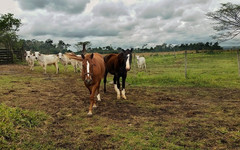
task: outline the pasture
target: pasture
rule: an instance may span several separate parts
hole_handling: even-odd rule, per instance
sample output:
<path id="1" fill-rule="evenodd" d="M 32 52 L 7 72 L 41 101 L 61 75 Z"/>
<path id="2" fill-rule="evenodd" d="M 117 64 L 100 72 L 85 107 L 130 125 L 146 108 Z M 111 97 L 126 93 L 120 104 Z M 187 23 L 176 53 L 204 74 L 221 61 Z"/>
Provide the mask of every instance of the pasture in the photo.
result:
<path id="1" fill-rule="evenodd" d="M 54 67 L 48 67 L 46 76 L 43 73 L 43 69 L 39 66 L 34 66 L 35 71 L 30 71 L 28 66 L 24 64 L 12 65 L 4 65 L 0 66 L 0 133 L 0 147 L 7 149 L 11 148 L 14 149 L 240 149 L 240 77 L 238 76 L 236 52 L 223 52 L 212 54 L 202 53 L 188 54 L 188 80 L 184 76 L 184 55 L 180 53 L 176 55 L 176 59 L 172 54 L 163 53 L 146 54 L 147 70 L 145 71 L 136 68 L 136 64 L 132 64 L 132 68 L 127 77 L 126 92 L 127 100 L 117 100 L 113 85 L 109 83 L 107 85 L 107 93 L 103 94 L 103 83 L 100 90 L 102 101 L 97 103 L 98 107 L 94 109 L 93 116 L 87 116 L 89 101 L 89 93 L 80 77 L 80 73 L 74 73 L 73 68 L 69 66 L 68 72 L 63 72 L 64 68 L 60 64 L 60 73 L 56 75 Z M 108 81 L 112 81 L 112 76 L 108 75 Z"/>

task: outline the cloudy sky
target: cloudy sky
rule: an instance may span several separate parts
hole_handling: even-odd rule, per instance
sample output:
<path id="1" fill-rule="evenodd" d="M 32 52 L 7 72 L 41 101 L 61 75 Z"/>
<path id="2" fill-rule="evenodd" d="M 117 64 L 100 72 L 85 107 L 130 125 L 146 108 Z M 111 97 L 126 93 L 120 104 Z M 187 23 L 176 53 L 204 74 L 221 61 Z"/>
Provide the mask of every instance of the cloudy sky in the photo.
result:
<path id="1" fill-rule="evenodd" d="M 60 40 L 73 45 L 79 41 L 91 41 L 93 47 L 112 45 L 114 47 L 121 47 L 125 48 L 134 47 L 140 47 L 144 44 L 152 46 L 164 43 L 173 44 L 196 42 L 208 42 L 206 41 L 216 42 L 209 37 L 214 34 L 211 22 L 205 15 L 208 12 L 217 10 L 220 6 L 220 3 L 233 2 L 231 3 L 240 4 L 240 0 L 0 0 L 0 14 L 13 13 L 15 18 L 21 19 L 23 23 L 18 34 L 25 39 L 35 39 L 44 41 L 50 38 L 56 43 Z M 221 45 L 240 45 L 240 37 L 227 42 L 221 43 Z"/>

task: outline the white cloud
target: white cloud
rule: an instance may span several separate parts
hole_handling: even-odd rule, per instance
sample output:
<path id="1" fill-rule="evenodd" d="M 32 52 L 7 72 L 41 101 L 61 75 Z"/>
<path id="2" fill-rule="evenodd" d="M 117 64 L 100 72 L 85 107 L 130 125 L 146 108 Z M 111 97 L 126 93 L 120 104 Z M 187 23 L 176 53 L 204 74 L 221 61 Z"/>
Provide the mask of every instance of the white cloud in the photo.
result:
<path id="1" fill-rule="evenodd" d="M 221 3 L 228 2 L 227 0 L 180 0 L 182 1 L 176 0 L 69 0 L 71 1 L 59 0 L 56 1 L 52 0 L 5 0 L 0 2 L 0 13 L 4 14 L 9 12 L 14 13 L 16 17 L 21 19 L 23 24 L 19 33 L 21 38 L 31 39 L 35 39 L 44 41 L 49 38 L 53 39 L 55 43 L 62 39 L 67 43 L 73 44 L 79 41 L 87 40 L 92 42 L 93 47 L 111 45 L 115 47 L 121 46 L 125 48 L 141 46 L 147 43 L 156 44 L 169 43 L 176 44 L 192 42 L 198 42 L 213 41 L 209 36 L 214 34 L 211 22 L 205 15 L 208 11 L 214 11 L 218 9 Z M 223 43 L 223 45 L 232 44 L 238 45 L 239 37 L 238 39 Z M 231 2 L 240 4 L 239 0 L 232 0 Z"/>

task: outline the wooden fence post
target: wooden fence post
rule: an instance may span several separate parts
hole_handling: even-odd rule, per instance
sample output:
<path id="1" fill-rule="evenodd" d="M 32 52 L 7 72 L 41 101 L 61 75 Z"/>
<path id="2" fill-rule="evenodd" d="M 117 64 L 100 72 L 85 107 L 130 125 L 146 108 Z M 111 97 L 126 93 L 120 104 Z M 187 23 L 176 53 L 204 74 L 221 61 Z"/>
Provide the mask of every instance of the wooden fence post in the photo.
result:
<path id="1" fill-rule="evenodd" d="M 187 79 L 187 51 L 185 49 L 185 79 Z"/>
<path id="2" fill-rule="evenodd" d="M 239 50 L 237 50 L 237 54 L 238 64 L 238 73 L 240 77 L 240 63 Z"/>

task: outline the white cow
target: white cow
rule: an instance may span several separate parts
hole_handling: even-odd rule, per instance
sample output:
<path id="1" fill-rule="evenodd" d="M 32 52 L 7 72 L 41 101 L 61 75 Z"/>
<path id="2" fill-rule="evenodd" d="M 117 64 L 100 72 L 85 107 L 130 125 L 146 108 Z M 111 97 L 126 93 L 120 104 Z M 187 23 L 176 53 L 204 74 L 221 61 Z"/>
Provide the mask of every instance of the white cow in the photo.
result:
<path id="1" fill-rule="evenodd" d="M 67 71 L 67 65 L 71 64 L 74 68 L 74 72 L 77 72 L 77 68 L 79 67 L 81 72 L 82 68 L 82 62 L 78 61 L 74 59 L 70 59 L 67 54 L 65 54 L 59 53 L 58 56 L 60 61 L 64 66 L 64 71 Z M 79 57 L 81 57 L 81 55 L 76 55 Z"/>
<path id="2" fill-rule="evenodd" d="M 34 69 L 33 66 L 34 68 L 34 63 L 36 59 L 35 60 L 35 55 L 34 57 L 32 53 L 31 55 L 31 51 L 25 51 L 26 53 L 26 61 L 30 67 L 30 70 L 34 70 Z"/>
<path id="3" fill-rule="evenodd" d="M 144 69 L 145 68 L 146 70 L 146 62 L 144 57 L 140 57 L 137 55 L 136 54 L 138 68 Z"/>
<path id="4" fill-rule="evenodd" d="M 59 59 L 57 56 L 58 55 L 48 55 L 40 54 L 39 52 L 35 52 L 35 57 L 37 61 L 38 59 L 39 64 L 43 67 L 44 71 L 44 74 L 46 74 L 46 71 L 47 65 L 54 65 L 56 69 L 56 74 L 58 74 L 59 69 L 58 65 Z"/>
<path id="5" fill-rule="evenodd" d="M 81 61 L 77 61 L 77 65 L 79 68 L 81 73 L 82 69 L 82 62 Z M 78 57 L 82 58 L 82 56 L 80 55 L 75 55 Z"/>

